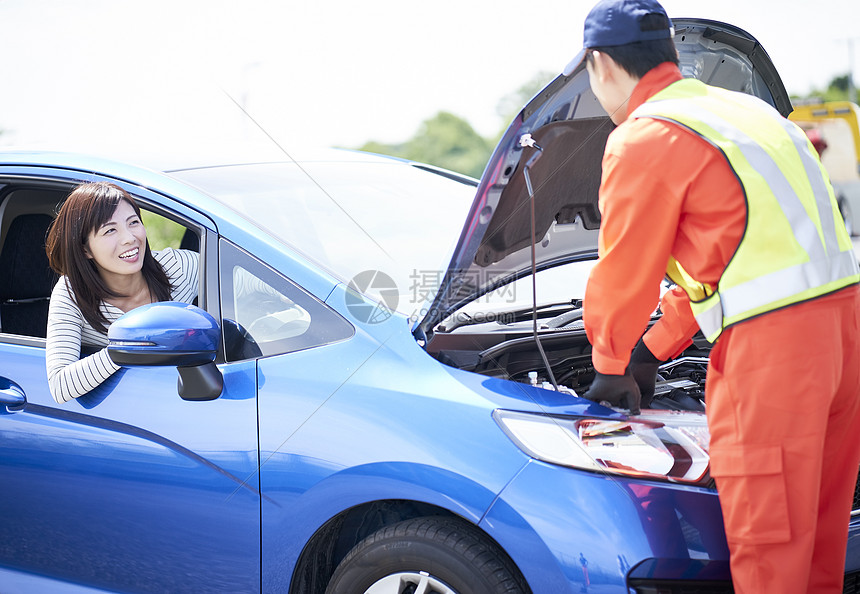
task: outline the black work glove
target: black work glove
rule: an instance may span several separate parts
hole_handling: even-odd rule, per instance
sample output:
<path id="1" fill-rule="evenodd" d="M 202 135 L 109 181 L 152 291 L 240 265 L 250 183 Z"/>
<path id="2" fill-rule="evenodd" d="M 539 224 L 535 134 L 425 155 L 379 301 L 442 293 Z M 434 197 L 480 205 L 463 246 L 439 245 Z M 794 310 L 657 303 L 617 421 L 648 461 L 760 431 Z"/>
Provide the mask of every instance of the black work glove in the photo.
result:
<path id="1" fill-rule="evenodd" d="M 629 409 L 631 415 L 636 415 L 640 413 L 640 392 L 635 380 L 629 372 L 624 375 L 610 375 L 596 372 L 596 375 L 588 390 L 583 397 L 599 403 L 606 402 L 613 406 Z"/>
<path id="2" fill-rule="evenodd" d="M 644 408 L 649 408 L 655 392 L 655 386 L 658 369 L 663 362 L 655 357 L 647 347 L 642 339 L 640 339 L 632 352 L 630 362 L 627 371 L 631 374 L 639 389 L 641 396 L 641 406 Z"/>

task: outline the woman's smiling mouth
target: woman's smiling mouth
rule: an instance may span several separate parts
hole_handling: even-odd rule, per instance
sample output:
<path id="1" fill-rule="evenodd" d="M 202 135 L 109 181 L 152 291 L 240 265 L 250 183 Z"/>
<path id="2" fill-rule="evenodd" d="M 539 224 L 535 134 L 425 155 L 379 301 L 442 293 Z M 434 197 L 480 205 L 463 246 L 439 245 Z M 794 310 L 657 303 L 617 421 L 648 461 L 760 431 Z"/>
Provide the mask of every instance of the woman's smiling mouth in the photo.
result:
<path id="1" fill-rule="evenodd" d="M 125 260 L 132 260 L 136 259 L 139 254 L 139 248 L 134 248 L 119 255 L 119 258 Z"/>

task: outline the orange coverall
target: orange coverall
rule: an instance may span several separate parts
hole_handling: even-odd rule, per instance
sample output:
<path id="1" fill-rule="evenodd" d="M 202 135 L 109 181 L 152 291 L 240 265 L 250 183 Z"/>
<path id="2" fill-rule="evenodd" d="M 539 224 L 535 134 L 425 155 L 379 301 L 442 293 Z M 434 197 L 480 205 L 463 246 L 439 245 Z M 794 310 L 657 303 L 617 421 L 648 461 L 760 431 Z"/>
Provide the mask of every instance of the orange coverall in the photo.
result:
<path id="1" fill-rule="evenodd" d="M 837 292 L 748 320 L 724 330 L 711 352 L 706 391 L 712 473 L 720 495 L 736 593 L 841 592 L 851 503 L 860 460 L 860 288 L 854 285 Z M 745 229 L 746 209 L 743 188 L 723 155 L 698 135 L 676 124 L 649 118 L 625 120 L 610 136 L 604 158 L 600 197 L 602 220 L 599 242 L 600 260 L 590 275 L 585 297 L 584 318 L 596 370 L 605 374 L 624 374 L 633 347 L 642 334 L 659 299 L 659 286 L 670 254 L 698 281 L 715 285 L 737 247 Z M 682 352 L 698 329 L 684 291 L 677 287 L 662 297 L 662 318 L 645 334 L 644 342 L 656 357 L 664 361 Z M 642 77 L 628 102 L 628 114 L 655 93 L 682 77 L 676 65 L 664 63 Z"/>

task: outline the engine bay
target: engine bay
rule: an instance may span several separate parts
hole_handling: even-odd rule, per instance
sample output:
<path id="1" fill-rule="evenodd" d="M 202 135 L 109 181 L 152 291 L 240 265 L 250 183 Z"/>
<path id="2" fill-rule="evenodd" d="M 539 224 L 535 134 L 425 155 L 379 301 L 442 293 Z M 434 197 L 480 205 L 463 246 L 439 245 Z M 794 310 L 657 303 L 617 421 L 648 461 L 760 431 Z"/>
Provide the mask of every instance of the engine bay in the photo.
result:
<path id="1" fill-rule="evenodd" d="M 480 318 L 461 313 L 456 314 L 438 326 L 426 350 L 443 364 L 488 376 L 554 389 L 533 333 L 532 308 L 522 308 Z M 581 395 L 587 390 L 596 375 L 591 359 L 591 351 L 582 320 L 582 301 L 573 300 L 567 303 L 537 306 L 538 337 L 559 390 Z M 710 345 L 700 336 L 696 336 L 692 345 L 676 358 L 662 365 L 659 369 L 654 397 L 648 409 L 704 412 L 704 392 Z M 661 315 L 656 312 L 652 324 Z"/>

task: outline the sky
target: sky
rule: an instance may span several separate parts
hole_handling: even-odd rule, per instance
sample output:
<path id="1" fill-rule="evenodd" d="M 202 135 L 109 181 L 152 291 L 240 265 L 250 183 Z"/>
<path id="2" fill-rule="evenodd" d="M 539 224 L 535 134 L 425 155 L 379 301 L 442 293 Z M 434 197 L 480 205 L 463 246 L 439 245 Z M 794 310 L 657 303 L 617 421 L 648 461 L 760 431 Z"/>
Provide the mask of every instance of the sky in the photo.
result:
<path id="1" fill-rule="evenodd" d="M 559 72 L 582 44 L 582 21 L 593 3 L 576 0 L 438 0 L 432 3 L 403 0 L 319 0 L 314 2 L 233 0 L 0 0 L 0 144 L 119 155 L 146 152 L 203 150 L 214 145 L 257 143 L 290 152 L 309 146 L 357 147 L 370 140 L 393 143 L 405 141 L 419 130 L 421 123 L 443 109 L 467 119 L 480 134 L 493 136 L 506 124 L 496 111 L 500 100 L 542 71 Z M 804 94 L 853 69 L 854 82 L 860 86 L 860 4 L 857 0 L 782 0 L 664 0 L 669 17 L 698 17 L 727 21 L 753 34 L 770 54 L 789 93 Z"/>

